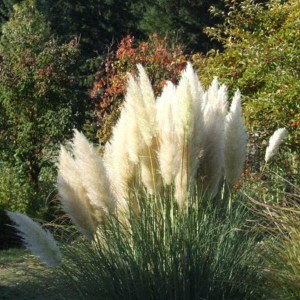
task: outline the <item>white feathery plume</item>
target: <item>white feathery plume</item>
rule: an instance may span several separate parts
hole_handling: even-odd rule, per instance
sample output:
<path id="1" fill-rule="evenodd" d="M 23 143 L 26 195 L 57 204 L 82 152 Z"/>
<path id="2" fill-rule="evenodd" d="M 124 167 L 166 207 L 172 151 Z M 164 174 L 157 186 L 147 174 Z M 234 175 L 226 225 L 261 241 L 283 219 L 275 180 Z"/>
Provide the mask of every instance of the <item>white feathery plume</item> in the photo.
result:
<path id="1" fill-rule="evenodd" d="M 139 139 L 139 146 L 137 156 L 138 156 L 140 149 L 144 147 L 144 143 L 145 144 L 151 143 L 153 134 L 152 132 L 152 128 L 149 127 L 149 120 L 147 111 L 144 103 L 143 96 L 141 88 L 139 84 L 131 74 L 128 74 L 127 88 L 127 92 L 125 97 L 125 101 L 124 105 L 126 110 L 127 110 L 128 118 L 131 122 L 136 122 L 131 125 L 135 125 L 138 131 L 138 135 L 130 138 Z"/>
<path id="2" fill-rule="evenodd" d="M 239 180 L 243 170 L 247 152 L 247 142 L 248 138 L 242 115 L 241 102 L 241 94 L 239 90 L 237 90 L 234 96 L 231 104 L 229 113 L 226 117 L 225 132 L 225 176 L 227 181 L 231 184 L 233 184 Z"/>
<path id="3" fill-rule="evenodd" d="M 63 207 L 63 209 L 68 215 L 72 221 L 78 228 L 80 232 L 84 234 L 87 238 L 91 239 L 97 230 L 97 225 L 103 221 L 104 213 L 102 210 L 93 210 L 90 204 L 85 190 L 81 183 L 78 168 L 74 160 L 64 147 L 61 147 L 59 155 L 57 185 L 60 201 Z"/>
<path id="4" fill-rule="evenodd" d="M 225 127 L 226 107 L 227 95 L 222 95 L 222 93 L 227 94 L 226 88 L 222 87 L 219 90 L 217 77 L 216 79 L 215 77 L 207 92 L 207 99 L 204 108 L 204 126 L 205 130 L 204 149 L 200 173 L 201 177 L 201 181 L 204 185 L 204 189 L 210 196 L 214 197 L 218 191 L 221 178 L 222 178 L 224 166 L 224 151 L 225 143 L 224 139 Z"/>
<path id="5" fill-rule="evenodd" d="M 109 144 L 108 142 L 105 147 L 104 157 L 103 157 L 105 166 L 108 171 L 109 178 L 112 185 L 112 189 L 114 193 L 117 200 L 117 209 L 126 209 L 127 205 L 128 193 L 129 189 L 132 184 L 132 181 L 134 177 L 135 166 L 133 162 L 129 158 L 127 147 L 127 142 L 130 137 L 127 136 L 128 132 L 127 126 L 130 121 L 127 116 L 126 111 L 122 108 L 120 117 L 116 125 L 113 130 L 112 137 Z"/>
<path id="6" fill-rule="evenodd" d="M 199 80 L 199 79 L 190 62 L 188 62 L 186 69 L 183 74 L 188 79 L 193 103 L 193 113 L 194 115 L 193 119 L 194 123 L 190 125 L 194 127 L 193 128 L 192 134 L 190 138 L 189 145 L 189 174 L 190 180 L 194 178 L 197 171 L 199 167 L 199 160 L 202 155 L 203 150 L 204 136 L 204 129 L 203 110 L 202 105 L 203 107 L 203 97 L 204 91 Z"/>
<path id="7" fill-rule="evenodd" d="M 136 116 L 134 116 L 134 111 L 132 111 L 126 107 L 124 107 L 124 110 L 128 116 L 128 121 L 126 130 L 127 132 L 126 136 L 127 136 L 127 148 L 130 161 L 134 163 L 134 164 L 138 164 L 139 162 L 141 150 L 144 145 L 143 144 L 142 139 L 138 125 L 138 122 Z"/>
<path id="8" fill-rule="evenodd" d="M 265 157 L 265 162 L 269 162 L 272 157 L 278 153 L 280 144 L 281 144 L 283 140 L 287 135 L 288 133 L 286 129 L 284 128 L 280 128 L 275 131 L 269 140 L 269 142 L 268 146 L 266 150 Z"/>
<path id="9" fill-rule="evenodd" d="M 138 81 L 142 93 L 142 97 L 146 113 L 148 120 L 148 127 L 150 131 L 148 135 L 144 136 L 148 136 L 148 138 L 144 140 L 147 145 L 147 146 L 151 146 L 152 141 L 151 137 L 155 136 L 156 132 L 156 109 L 154 92 L 149 78 L 145 70 L 140 63 L 137 66 L 139 73 Z"/>
<path id="10" fill-rule="evenodd" d="M 175 102 L 173 106 L 173 117 L 175 130 L 178 141 L 178 151 L 180 155 L 180 168 L 175 179 L 175 196 L 179 204 L 183 205 L 188 188 L 193 182 L 197 170 L 199 166 L 199 159 L 202 153 L 203 135 L 203 118 L 202 103 L 203 91 L 197 75 L 194 71 L 191 64 L 188 62 L 186 69 L 182 72 L 182 77 L 177 88 L 176 93 Z"/>
<path id="11" fill-rule="evenodd" d="M 189 82 L 188 78 L 183 73 L 176 90 L 176 96 L 173 103 L 172 108 L 174 124 L 174 128 L 177 136 L 180 141 L 185 144 L 192 134 L 194 121 L 194 106 L 193 99 Z"/>
<path id="12" fill-rule="evenodd" d="M 224 115 L 226 115 L 228 111 L 228 93 L 227 86 L 224 84 L 222 84 L 218 90 L 217 95 L 217 105 L 220 105 L 222 108 Z"/>
<path id="13" fill-rule="evenodd" d="M 140 164 L 141 175 L 141 179 L 150 192 L 153 190 L 155 184 L 159 184 L 153 180 L 157 179 L 158 170 L 152 168 L 158 164 L 154 163 L 156 154 L 152 147 L 153 140 L 155 136 L 155 119 L 156 111 L 153 92 L 149 79 L 143 68 L 139 66 L 140 77 L 136 80 L 131 74 L 128 74 L 127 91 L 123 108 L 124 113 L 126 113 L 128 122 L 127 126 L 127 145 L 129 160 L 136 164 Z"/>
<path id="14" fill-rule="evenodd" d="M 203 114 L 206 109 L 208 105 L 208 91 L 206 91 L 203 93 L 202 100 L 202 108 Z"/>
<path id="15" fill-rule="evenodd" d="M 145 147 L 143 150 L 141 154 L 141 158 L 140 162 L 141 166 L 141 179 L 147 190 L 150 194 L 154 194 L 155 193 L 160 189 L 161 183 L 161 176 L 159 168 L 159 163 L 157 155 L 159 145 L 157 137 L 153 137 L 153 141 L 152 142 L 151 147 Z"/>
<path id="16" fill-rule="evenodd" d="M 44 230 L 39 224 L 35 222 L 25 214 L 10 212 L 6 212 L 12 221 L 16 224 L 15 227 L 19 232 L 22 238 L 27 249 L 29 249 L 34 255 L 39 256 L 43 263 L 44 263 L 50 267 L 56 267 L 62 264 L 62 256 L 60 251 L 52 235 L 48 230 Z"/>
<path id="17" fill-rule="evenodd" d="M 218 98 L 219 84 L 217 76 L 216 78 L 215 76 L 211 84 L 206 92 L 206 98 L 207 98 L 205 102 L 205 106 L 204 107 L 205 109 L 209 107 L 214 106 Z"/>
<path id="18" fill-rule="evenodd" d="M 177 138 L 175 134 L 174 128 L 174 124 L 172 112 L 172 106 L 175 100 L 176 88 L 173 83 L 169 81 L 163 89 L 161 96 L 157 99 L 156 103 L 157 107 L 157 114 L 158 134 L 159 143 L 158 156 L 160 171 L 165 184 L 170 185 L 174 179 L 179 169 L 180 165 L 180 161 L 178 149 L 178 143 Z"/>
<path id="19" fill-rule="evenodd" d="M 189 81 L 187 77 L 183 73 L 182 77 L 177 87 L 175 101 L 172 107 L 175 133 L 177 138 L 178 146 L 177 144 L 180 161 L 180 167 L 178 172 L 175 178 L 175 197 L 180 206 L 183 206 L 187 193 L 189 181 L 190 163 L 190 150 L 192 146 L 191 140 L 193 135 L 194 130 L 195 118 L 194 104 Z"/>
<path id="20" fill-rule="evenodd" d="M 202 99 L 204 91 L 202 86 L 200 82 L 197 74 L 194 70 L 191 63 L 189 62 L 188 62 L 185 70 L 183 71 L 182 76 L 186 77 L 188 80 L 190 85 L 190 89 L 192 96 L 193 100 L 198 103 L 198 101 L 202 102 Z"/>
<path id="21" fill-rule="evenodd" d="M 75 161 L 78 167 L 78 171 L 82 184 L 86 191 L 91 205 L 99 209 L 103 209 L 105 213 L 113 213 L 115 208 L 115 200 L 111 191 L 110 184 L 105 167 L 102 160 L 94 147 L 86 138 L 83 134 L 76 130 L 74 131 L 73 146 L 73 152 L 75 156 Z"/>
<path id="22" fill-rule="evenodd" d="M 140 130 L 144 140 L 144 146 L 142 149 L 140 157 L 141 179 L 143 183 L 146 187 L 149 193 L 153 193 L 157 190 L 161 183 L 157 158 L 157 151 L 158 145 L 156 135 L 156 109 L 154 93 L 149 79 L 143 67 L 139 63 L 137 66 L 139 72 L 138 83 L 142 96 L 142 103 L 140 104 L 144 107 L 145 115 L 140 115 L 138 118 L 138 122 Z M 139 123 L 147 125 L 144 127 L 139 125 L 141 124 Z"/>
<path id="23" fill-rule="evenodd" d="M 163 88 L 161 95 L 157 98 L 156 103 L 156 117 L 157 125 L 159 129 L 159 133 L 161 130 L 169 132 L 171 128 L 170 128 L 173 121 L 173 119 L 166 118 L 167 115 L 172 114 L 172 106 L 174 103 L 176 95 L 176 87 L 171 81 L 167 81 L 165 86 Z"/>

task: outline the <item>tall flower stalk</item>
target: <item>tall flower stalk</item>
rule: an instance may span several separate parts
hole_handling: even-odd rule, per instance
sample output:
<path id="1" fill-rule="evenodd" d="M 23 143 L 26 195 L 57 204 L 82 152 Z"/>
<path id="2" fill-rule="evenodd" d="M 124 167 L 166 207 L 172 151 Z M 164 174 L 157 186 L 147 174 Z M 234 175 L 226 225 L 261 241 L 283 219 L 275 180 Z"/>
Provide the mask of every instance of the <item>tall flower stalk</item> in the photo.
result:
<path id="1" fill-rule="evenodd" d="M 246 159 L 247 149 L 247 143 L 248 137 L 244 123 L 242 115 L 241 106 L 241 94 L 238 89 L 235 94 L 231 104 L 229 113 L 227 114 L 225 122 L 225 148 L 224 152 L 225 156 L 225 177 L 229 184 L 233 184 L 237 182 L 241 176 L 243 169 L 244 163 Z"/>

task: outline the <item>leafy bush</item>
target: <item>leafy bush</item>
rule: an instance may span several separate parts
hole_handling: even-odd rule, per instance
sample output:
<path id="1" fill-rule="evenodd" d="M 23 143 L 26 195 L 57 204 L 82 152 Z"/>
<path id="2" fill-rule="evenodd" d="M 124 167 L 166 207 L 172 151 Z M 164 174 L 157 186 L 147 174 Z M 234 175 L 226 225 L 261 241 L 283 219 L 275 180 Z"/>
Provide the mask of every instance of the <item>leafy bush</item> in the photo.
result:
<path id="1" fill-rule="evenodd" d="M 212 51 L 206 56 L 197 54 L 193 57 L 201 78 L 207 85 L 213 76 L 217 76 L 230 87 L 238 87 L 244 96 L 243 100 L 246 120 L 250 130 L 260 135 L 254 138 L 261 142 L 278 127 L 286 127 L 291 134 L 290 146 L 293 152 L 299 150 L 300 126 L 299 103 L 298 99 L 300 90 L 300 66 L 299 62 L 300 48 L 299 34 L 300 26 L 300 4 L 298 0 L 279 1 L 273 0 L 263 5 L 250 0 L 241 1 L 228 1 L 229 12 L 224 18 L 224 23 L 214 28 L 210 28 L 206 30 L 209 35 L 223 44 L 225 52 Z M 212 10 L 216 13 L 220 11 Z"/>
<path id="2" fill-rule="evenodd" d="M 10 166 L 5 166 L 2 162 L 0 169 L 0 211 L 5 209 L 23 212 L 30 212 L 30 207 L 31 201 L 35 196 L 34 190 L 30 182 L 27 181 L 26 178 L 20 178 L 19 174 L 17 169 Z"/>
<path id="3" fill-rule="evenodd" d="M 129 35 L 122 40 L 116 52 L 109 56 L 105 64 L 105 69 L 100 69 L 90 95 L 94 102 L 98 113 L 98 124 L 99 128 L 98 135 L 100 143 L 103 145 L 109 140 L 113 126 L 116 122 L 119 116 L 119 110 L 124 98 L 127 76 L 127 72 L 131 72 L 136 73 L 136 64 L 140 63 L 145 66 L 154 87 L 154 92 L 157 96 L 161 91 L 167 79 L 175 83 L 179 79 L 179 75 L 186 63 L 186 58 L 182 51 L 182 48 L 178 45 L 169 45 L 166 38 L 161 38 L 154 34 L 147 41 L 136 44 L 134 37 Z"/>
<path id="4" fill-rule="evenodd" d="M 80 126 L 83 121 L 85 104 L 80 91 L 76 90 L 76 64 L 79 54 L 77 44 L 74 40 L 67 44 L 59 45 L 51 35 L 50 29 L 43 16 L 36 8 L 34 0 L 26 0 L 22 4 L 14 6 L 14 11 L 9 21 L 3 25 L 0 41 L 0 141 L 1 164 L 3 161 L 7 167 L 3 172 L 11 174 L 17 169 L 18 176 L 11 182 L 11 177 L 2 180 L 2 192 L 7 191 L 7 196 L 3 195 L 4 201 L 9 201 L 12 187 L 18 188 L 13 192 L 18 195 L 22 184 L 22 190 L 29 188 L 32 198 L 25 200 L 31 202 L 30 206 L 36 211 L 44 194 L 44 188 L 43 169 L 54 168 L 51 158 L 55 153 L 59 144 L 71 133 L 74 125 Z M 9 172 L 7 168 L 12 168 Z M 23 186 L 23 181 L 27 183 Z"/>

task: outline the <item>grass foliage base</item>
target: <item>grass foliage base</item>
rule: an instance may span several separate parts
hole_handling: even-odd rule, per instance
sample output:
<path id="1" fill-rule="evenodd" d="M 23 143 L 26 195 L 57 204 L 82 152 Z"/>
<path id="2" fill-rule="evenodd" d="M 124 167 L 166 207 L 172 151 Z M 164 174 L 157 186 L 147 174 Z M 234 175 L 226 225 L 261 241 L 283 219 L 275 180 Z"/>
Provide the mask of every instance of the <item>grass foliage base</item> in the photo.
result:
<path id="1" fill-rule="evenodd" d="M 121 221 L 122 217 L 109 219 L 98 235 L 94 242 L 90 243 L 86 241 L 65 248 L 66 259 L 60 275 L 63 280 L 72 281 L 82 299 L 259 299 L 259 292 L 260 274 L 257 268 L 258 257 L 255 250 L 257 246 L 258 238 L 257 234 L 247 232 L 247 221 L 250 216 L 249 212 L 239 201 L 235 201 L 231 209 L 225 202 L 207 201 L 198 197 L 189 197 L 188 204 L 182 211 L 169 196 L 173 193 L 167 192 L 161 197 L 148 196 L 143 193 L 137 193 L 131 198 L 136 200 L 129 210 L 129 216 L 125 222 Z"/>

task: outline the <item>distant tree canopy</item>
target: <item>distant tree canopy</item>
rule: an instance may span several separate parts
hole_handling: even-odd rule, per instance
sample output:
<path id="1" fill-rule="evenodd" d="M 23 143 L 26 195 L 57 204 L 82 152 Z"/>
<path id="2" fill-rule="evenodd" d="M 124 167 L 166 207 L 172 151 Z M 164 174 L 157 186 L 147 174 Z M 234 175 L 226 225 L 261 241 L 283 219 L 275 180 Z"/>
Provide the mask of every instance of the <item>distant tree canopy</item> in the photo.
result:
<path id="1" fill-rule="evenodd" d="M 53 165 L 49 159 L 53 150 L 70 135 L 75 124 L 79 127 L 84 122 L 85 104 L 81 92 L 76 89 L 76 82 L 78 78 L 76 72 L 76 63 L 80 54 L 75 40 L 61 45 L 51 36 L 50 29 L 44 17 L 37 9 L 33 0 L 26 0 L 20 5 L 14 6 L 14 11 L 9 21 L 3 26 L 0 41 L 0 143 L 1 165 L 5 164 L 11 166 L 21 178 L 27 182 L 32 192 L 34 200 L 37 200 L 41 189 L 41 173 L 44 167 Z M 33 206 L 37 203 L 32 201 Z"/>
<path id="2" fill-rule="evenodd" d="M 67 41 L 75 37 L 79 37 L 80 41 L 81 52 L 84 57 L 93 57 L 103 53 L 112 42 L 119 42 L 126 34 L 132 34 L 137 38 L 146 38 L 154 33 L 176 40 L 185 44 L 186 48 L 191 51 L 207 51 L 215 44 L 203 32 L 204 27 L 213 25 L 221 19 L 216 18 L 212 18 L 208 11 L 211 5 L 216 5 L 223 8 L 223 0 L 198 0 L 194 1 L 186 0 L 175 1 L 169 0 L 144 0 L 140 1 L 136 0 L 88 0 L 84 1 L 76 0 L 35 0 L 38 9 L 50 23 L 52 30 L 60 37 L 63 42 Z M 0 25 L 8 20 L 14 4 L 22 2 L 22 0 L 0 0 Z"/>
<path id="3" fill-rule="evenodd" d="M 150 34 L 157 33 L 162 36 L 166 35 L 170 38 L 175 39 L 184 44 L 187 49 L 191 51 L 201 51 L 205 52 L 212 48 L 213 42 L 203 33 L 203 29 L 207 26 L 214 24 L 219 20 L 218 18 L 214 19 L 209 15 L 209 9 L 211 5 L 215 5 L 222 6 L 222 0 L 197 0 L 193 1 L 187 0 L 180 0 L 176 1 L 170 0 L 145 0 L 132 5 L 136 15 L 140 15 L 138 27 L 144 34 Z"/>
<path id="4" fill-rule="evenodd" d="M 88 0 L 84 1 L 78 0 L 66 0 L 62 1 L 56 0 L 39 0 L 39 8 L 45 15 L 49 21 L 54 31 L 65 40 L 70 40 L 76 36 L 79 38 L 82 55 L 88 57 L 99 55 L 99 53 L 106 53 L 107 47 L 116 39 L 120 39 L 125 35 L 134 30 L 135 18 L 130 9 L 130 5 L 131 1 L 127 0 Z"/>

